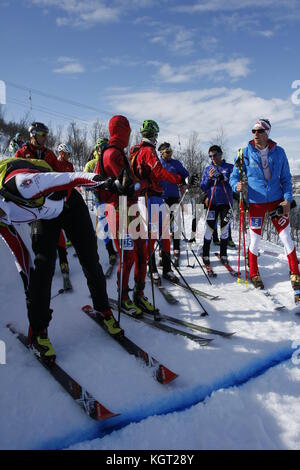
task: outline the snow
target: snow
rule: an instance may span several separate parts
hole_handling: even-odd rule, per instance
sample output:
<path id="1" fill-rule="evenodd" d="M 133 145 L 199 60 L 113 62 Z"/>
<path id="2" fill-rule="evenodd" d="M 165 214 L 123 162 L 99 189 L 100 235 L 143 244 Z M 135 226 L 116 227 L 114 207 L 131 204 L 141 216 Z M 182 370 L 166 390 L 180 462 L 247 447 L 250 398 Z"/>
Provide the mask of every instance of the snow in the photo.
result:
<path id="1" fill-rule="evenodd" d="M 289 361 L 294 351 L 292 342 L 300 339 L 299 317 L 295 316 L 287 265 L 282 248 L 263 241 L 261 249 L 278 252 L 278 257 L 261 253 L 259 261 L 261 274 L 266 285 L 287 307 L 286 311 L 275 312 L 270 301 L 258 292 L 237 283 L 217 261 L 212 261 L 218 276 L 214 282 L 215 286 L 209 286 L 200 269 L 187 268 L 182 250 L 182 273 L 193 286 L 222 298 L 218 301 L 210 302 L 200 299 L 209 313 L 209 317 L 201 318 L 198 304 L 189 293 L 177 287 L 169 287 L 181 303 L 171 307 L 156 290 L 156 302 L 163 313 L 177 316 L 202 325 L 236 333 L 231 339 L 198 333 L 215 339 L 209 346 L 202 347 L 188 339 L 158 331 L 144 324 L 122 317 L 122 326 L 129 337 L 180 376 L 169 385 L 160 385 L 152 376 L 150 370 L 134 357 L 130 356 L 91 320 L 82 313 L 80 307 L 91 302 L 85 280 L 77 259 L 73 257 L 73 247 L 68 250 L 74 292 L 61 295 L 52 300 L 53 318 L 48 333 L 57 354 L 57 362 L 105 406 L 121 416 L 102 423 L 95 422 L 86 415 L 5 327 L 11 321 L 18 330 L 26 332 L 27 326 L 25 302 L 22 285 L 11 255 L 4 243 L 0 240 L 0 258 L 5 269 L 0 269 L 0 339 L 6 343 L 6 365 L 0 365 L 1 388 L 0 405 L 0 448 L 5 449 L 96 448 L 101 449 L 144 448 L 197 449 L 228 448 L 299 448 L 300 412 L 297 400 L 299 393 L 299 366 Z M 104 269 L 109 265 L 103 242 L 99 241 L 100 258 Z M 61 288 L 62 280 L 58 268 L 53 281 L 53 295 Z M 109 296 L 116 298 L 115 274 L 108 282 Z M 237 252 L 231 249 L 230 257 L 233 267 L 237 267 Z M 146 293 L 151 299 L 151 289 L 148 281 Z"/>

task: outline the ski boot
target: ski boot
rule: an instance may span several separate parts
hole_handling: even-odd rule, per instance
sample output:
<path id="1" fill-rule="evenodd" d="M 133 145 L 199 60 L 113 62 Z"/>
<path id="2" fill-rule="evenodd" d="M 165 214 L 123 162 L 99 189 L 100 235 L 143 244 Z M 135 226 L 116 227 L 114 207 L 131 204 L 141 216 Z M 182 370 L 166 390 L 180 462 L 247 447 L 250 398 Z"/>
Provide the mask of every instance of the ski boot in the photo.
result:
<path id="1" fill-rule="evenodd" d="M 163 278 L 168 280 L 174 283 L 176 283 L 180 280 L 179 279 L 174 273 L 171 269 L 170 271 L 166 272 L 163 272 Z"/>
<path id="2" fill-rule="evenodd" d="M 138 306 L 128 297 L 126 300 L 122 299 L 122 304 L 121 302 L 122 309 L 126 310 L 126 311 L 134 317 L 138 318 L 142 316 L 143 314 L 143 313 L 142 309 Z"/>
<path id="3" fill-rule="evenodd" d="M 178 250 L 174 250 L 174 265 L 175 267 L 179 267 L 179 263 L 180 251 Z"/>
<path id="4" fill-rule="evenodd" d="M 232 238 L 228 239 L 228 246 L 231 248 L 236 248 L 236 246 L 232 239 L 230 239 Z"/>
<path id="5" fill-rule="evenodd" d="M 152 279 L 154 284 L 158 286 L 162 285 L 161 284 L 161 278 L 158 272 L 156 271 L 158 270 L 156 270 L 152 272 Z M 148 276 L 151 280 L 151 274 L 149 269 L 148 272 Z"/>
<path id="6" fill-rule="evenodd" d="M 121 329 L 119 324 L 113 315 L 111 309 L 107 309 L 107 310 L 100 312 L 102 314 L 103 318 L 103 322 L 108 333 L 112 336 L 120 337 L 124 335 L 124 333 L 123 329 Z"/>
<path id="7" fill-rule="evenodd" d="M 203 256 L 202 258 L 203 262 L 205 265 L 206 266 L 210 266 L 210 260 L 209 256 Z"/>
<path id="8" fill-rule="evenodd" d="M 45 365 L 50 366 L 55 363 L 56 355 L 52 345 L 48 337 L 48 333 L 46 328 L 43 329 L 35 333 L 30 326 L 29 328 L 28 335 L 28 341 L 29 345 L 35 354 Z"/>
<path id="9" fill-rule="evenodd" d="M 69 274 L 69 267 L 68 262 L 62 262 L 61 264 L 60 262 L 60 267 L 62 275 L 63 274 Z"/>
<path id="10" fill-rule="evenodd" d="M 296 305 L 300 305 L 300 275 L 298 274 L 292 274 L 291 272 L 290 276 L 291 284 L 294 291 L 294 300 Z"/>
<path id="11" fill-rule="evenodd" d="M 112 266 L 116 263 L 117 257 L 117 253 L 114 248 L 112 240 L 109 240 L 105 246 L 108 253 L 109 258 L 109 262 Z"/>
<path id="12" fill-rule="evenodd" d="M 134 304 L 141 309 L 142 309 L 143 312 L 153 314 L 155 311 L 156 310 L 152 304 L 148 299 L 147 297 L 142 294 L 143 295 L 138 295 L 138 293 L 134 294 Z"/>
<path id="13" fill-rule="evenodd" d="M 221 256 L 220 255 L 220 260 L 223 265 L 228 264 L 228 257 L 225 255 Z"/>
<path id="14" fill-rule="evenodd" d="M 256 289 L 264 289 L 264 285 L 261 278 L 260 274 L 259 273 L 256 275 L 251 277 L 250 280 L 252 284 L 253 284 Z"/>

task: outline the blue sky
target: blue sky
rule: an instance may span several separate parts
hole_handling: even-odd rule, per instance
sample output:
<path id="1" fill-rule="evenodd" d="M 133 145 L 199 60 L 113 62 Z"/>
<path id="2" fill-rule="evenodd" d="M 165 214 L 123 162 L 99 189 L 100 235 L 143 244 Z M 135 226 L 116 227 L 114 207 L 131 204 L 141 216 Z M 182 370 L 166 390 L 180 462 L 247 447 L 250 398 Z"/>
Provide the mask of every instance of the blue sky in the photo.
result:
<path id="1" fill-rule="evenodd" d="M 272 138 L 286 149 L 293 171 L 300 173 L 299 153 L 300 139 L 300 105 L 292 102 L 292 82 L 300 80 L 299 53 L 300 0 L 242 0 L 172 0 L 98 0 L 0 0 L 0 50 L 1 54 L 0 77 L 7 85 L 6 117 L 22 117 L 29 109 L 29 92 L 15 86 L 26 87 L 91 106 L 95 110 L 73 106 L 61 100 L 53 100 L 32 92 L 32 118 L 49 123 L 66 125 L 72 118 L 77 118 L 80 126 L 89 126 L 97 117 L 106 122 L 112 114 L 125 114 L 130 120 L 134 131 L 145 118 L 155 119 L 161 127 L 160 140 L 169 140 L 175 145 L 187 141 L 192 131 L 197 131 L 204 151 L 208 144 L 222 129 L 226 137 L 230 161 L 237 148 L 249 140 L 251 127 L 258 117 L 269 117 L 272 123 Z"/>

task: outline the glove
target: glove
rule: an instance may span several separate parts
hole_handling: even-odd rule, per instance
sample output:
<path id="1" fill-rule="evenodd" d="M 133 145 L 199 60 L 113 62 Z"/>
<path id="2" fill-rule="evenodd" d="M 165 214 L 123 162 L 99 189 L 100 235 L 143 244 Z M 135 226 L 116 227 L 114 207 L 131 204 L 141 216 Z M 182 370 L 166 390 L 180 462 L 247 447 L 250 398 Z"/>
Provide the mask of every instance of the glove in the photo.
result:
<path id="1" fill-rule="evenodd" d="M 124 168 L 115 181 L 114 180 L 113 186 L 113 190 L 119 195 L 125 195 L 130 197 L 134 195 L 135 190 L 135 186 L 132 178 Z"/>
<path id="2" fill-rule="evenodd" d="M 200 179 L 198 174 L 193 174 L 185 180 L 188 185 L 192 187 L 198 186 L 200 183 Z"/>
<path id="3" fill-rule="evenodd" d="M 98 183 L 97 188 L 98 189 L 102 189 L 110 191 L 112 191 L 114 180 L 112 177 L 104 178 L 101 175 L 97 174 L 93 177 L 93 181 L 97 183 Z"/>
<path id="4" fill-rule="evenodd" d="M 216 178 L 218 183 L 219 182 L 223 182 L 225 179 L 223 174 L 221 173 L 220 172 Z"/>

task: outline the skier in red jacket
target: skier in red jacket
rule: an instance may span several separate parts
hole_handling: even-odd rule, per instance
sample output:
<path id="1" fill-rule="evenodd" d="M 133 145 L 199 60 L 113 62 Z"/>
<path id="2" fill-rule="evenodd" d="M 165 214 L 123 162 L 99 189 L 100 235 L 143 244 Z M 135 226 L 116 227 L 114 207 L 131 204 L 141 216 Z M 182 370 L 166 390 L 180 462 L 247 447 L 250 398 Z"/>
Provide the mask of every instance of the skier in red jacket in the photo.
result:
<path id="1" fill-rule="evenodd" d="M 152 120 L 145 120 L 142 125 L 140 131 L 142 135 L 142 140 L 139 147 L 136 146 L 131 159 L 131 163 L 135 176 L 140 180 L 148 182 L 147 199 L 151 236 L 151 258 L 149 262 L 153 277 L 154 283 L 160 284 L 161 280 L 157 271 L 155 260 L 154 246 L 158 237 L 160 239 L 159 243 L 162 250 L 163 277 L 176 282 L 177 278 L 171 269 L 170 252 L 170 243 L 169 222 L 167 216 L 167 208 L 162 197 L 163 189 L 161 185 L 161 181 L 165 181 L 179 185 L 184 184 L 195 185 L 199 183 L 199 176 L 193 175 L 189 178 L 185 178 L 179 174 L 175 174 L 170 172 L 163 167 L 155 150 L 159 129 L 158 124 Z"/>
<path id="2" fill-rule="evenodd" d="M 110 137 L 108 145 L 104 148 L 99 156 L 95 171 L 104 177 L 112 177 L 117 178 L 120 182 L 120 195 L 127 195 L 127 208 L 137 203 L 137 194 L 134 194 L 134 180 L 130 165 L 124 150 L 128 146 L 131 129 L 129 122 L 125 116 L 116 115 L 111 118 L 109 122 L 109 129 Z M 145 278 L 147 269 L 147 256 L 145 239 L 138 238 L 133 241 L 127 228 L 126 237 L 124 241 L 124 246 L 121 301 L 124 309 L 136 316 L 142 315 L 143 310 L 152 311 L 154 310 L 153 306 L 144 295 Z M 107 218 L 110 228 L 119 256 L 118 277 L 117 282 L 119 290 L 120 287 L 121 257 L 120 232 L 120 217 L 119 196 L 109 191 L 100 191 L 99 198 L 101 203 L 106 203 Z M 139 294 L 138 305 L 129 298 L 128 292 L 129 290 L 128 285 L 130 273 L 135 262 L 135 269 L 134 275 L 135 283 L 135 300 L 137 291 Z"/>
<path id="3" fill-rule="evenodd" d="M 49 133 L 48 127 L 44 124 L 40 122 L 34 122 L 29 126 L 30 141 L 25 144 L 16 152 L 15 157 L 18 158 L 23 158 L 38 159 L 46 161 L 51 167 L 55 172 L 66 171 L 61 169 L 61 165 L 53 151 L 44 146 Z"/>

